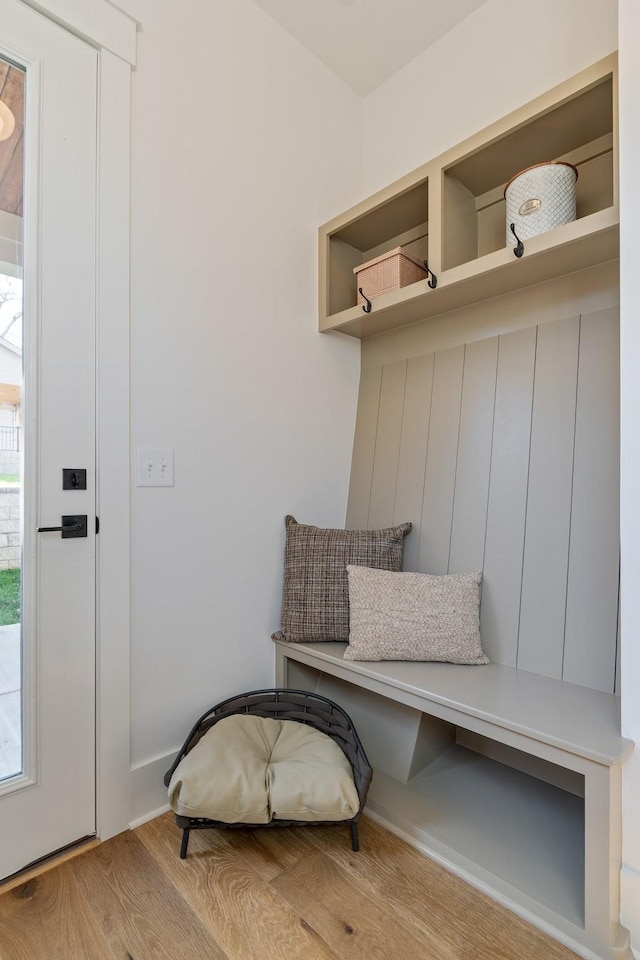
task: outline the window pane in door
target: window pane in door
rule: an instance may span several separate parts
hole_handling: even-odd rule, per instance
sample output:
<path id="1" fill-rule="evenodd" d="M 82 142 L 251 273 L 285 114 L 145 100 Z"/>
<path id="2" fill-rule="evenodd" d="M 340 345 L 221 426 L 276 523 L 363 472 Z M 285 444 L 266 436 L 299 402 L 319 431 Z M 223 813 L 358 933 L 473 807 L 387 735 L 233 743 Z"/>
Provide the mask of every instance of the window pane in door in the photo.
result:
<path id="1" fill-rule="evenodd" d="M 22 699 L 22 643 L 21 608 L 23 523 L 22 518 L 22 408 L 23 388 L 22 323 L 23 307 L 22 276 L 24 71 L 0 57 L 0 783 L 21 774 L 23 770 Z"/>

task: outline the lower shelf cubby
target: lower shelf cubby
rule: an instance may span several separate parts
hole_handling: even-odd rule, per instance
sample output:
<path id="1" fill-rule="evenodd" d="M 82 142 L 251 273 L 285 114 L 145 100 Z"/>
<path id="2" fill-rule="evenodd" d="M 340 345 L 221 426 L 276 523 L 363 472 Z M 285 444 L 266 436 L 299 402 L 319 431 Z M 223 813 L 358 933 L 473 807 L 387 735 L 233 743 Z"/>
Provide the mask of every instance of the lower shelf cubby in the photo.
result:
<path id="1" fill-rule="evenodd" d="M 311 689 L 338 702 L 350 714 L 375 771 L 367 807 L 466 877 L 526 906 L 529 899 L 581 929 L 585 922 L 585 821 L 584 778 L 528 754 L 471 735 L 463 728 L 307 666 L 289 661 L 289 686 Z M 499 748 L 501 761 L 486 755 Z"/>
<path id="2" fill-rule="evenodd" d="M 408 784 L 403 784 L 382 772 L 376 771 L 370 793 L 370 808 L 464 873 L 481 880 L 510 898 L 514 893 L 523 894 L 579 927 L 584 927 L 584 799 L 459 745 L 454 745 L 445 751 Z"/>

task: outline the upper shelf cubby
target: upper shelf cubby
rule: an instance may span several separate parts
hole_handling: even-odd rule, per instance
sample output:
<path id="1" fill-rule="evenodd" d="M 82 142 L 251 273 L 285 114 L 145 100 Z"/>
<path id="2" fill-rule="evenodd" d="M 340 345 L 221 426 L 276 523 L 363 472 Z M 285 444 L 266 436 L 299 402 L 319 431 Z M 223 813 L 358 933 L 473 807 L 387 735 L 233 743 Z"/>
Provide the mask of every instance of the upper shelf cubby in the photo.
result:
<path id="1" fill-rule="evenodd" d="M 613 81 L 610 75 L 574 97 L 511 131 L 501 138 L 444 169 L 442 270 L 446 270 L 504 247 L 506 233 L 505 186 L 520 170 L 552 160 L 572 163 L 578 170 L 576 189 L 577 220 L 613 205 Z"/>
<path id="2" fill-rule="evenodd" d="M 332 315 L 356 305 L 357 297 L 357 287 L 353 269 L 399 246 L 408 254 L 420 260 L 428 259 L 428 182 L 426 178 L 404 191 L 399 191 L 387 200 L 374 205 L 360 216 L 348 220 L 344 225 L 332 232 L 328 246 L 329 267 L 328 271 L 329 285 L 328 294 L 329 310 Z"/>
<path id="3" fill-rule="evenodd" d="M 608 260 L 618 256 L 616 57 L 612 55 L 405 177 L 322 227 L 319 232 L 320 330 L 338 330 L 361 338 Z M 524 257 L 514 258 L 514 247 L 506 243 L 506 208 L 504 193 L 507 183 L 523 169 L 551 161 L 571 162 L 578 170 L 575 220 L 525 241 Z M 368 314 L 358 302 L 354 268 L 397 247 L 418 260 L 427 261 L 438 281 L 435 289 L 424 279 L 374 298 Z"/>

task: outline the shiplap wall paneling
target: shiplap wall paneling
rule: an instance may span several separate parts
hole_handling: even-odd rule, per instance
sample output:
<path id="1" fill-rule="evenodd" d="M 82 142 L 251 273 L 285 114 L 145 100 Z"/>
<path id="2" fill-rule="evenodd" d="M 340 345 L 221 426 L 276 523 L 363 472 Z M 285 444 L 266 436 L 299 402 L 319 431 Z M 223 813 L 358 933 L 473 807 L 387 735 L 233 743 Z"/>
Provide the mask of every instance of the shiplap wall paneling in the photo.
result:
<path id="1" fill-rule="evenodd" d="M 401 433 L 393 523 L 409 521 L 413 524 L 412 532 L 405 540 L 403 565 L 405 570 L 414 571 L 418 569 L 418 553 L 425 478 L 425 471 L 429 431 L 434 365 L 434 353 L 408 360 L 405 394 L 404 409 Z"/>
<path id="2" fill-rule="evenodd" d="M 522 588 L 517 667 L 547 676 L 561 678 L 562 674 L 572 489 L 579 336 L 579 317 L 539 326 L 537 342 Z"/>
<path id="3" fill-rule="evenodd" d="M 382 367 L 363 368 L 360 380 L 352 461 L 346 520 L 346 529 L 367 529 L 377 431 L 382 373 Z"/>
<path id="4" fill-rule="evenodd" d="M 614 691 L 618 608 L 619 540 L 619 432 L 617 428 L 619 395 L 619 328 L 617 311 L 607 310 L 581 317 L 570 543 L 563 673 L 563 680 L 610 692 Z"/>
<path id="5" fill-rule="evenodd" d="M 418 570 L 425 573 L 440 574 L 447 572 L 449 559 L 457 456 L 465 349 L 461 346 L 436 353 L 431 407 L 418 561 Z"/>
<path id="6" fill-rule="evenodd" d="M 491 660 L 607 691 L 619 690 L 618 382 L 619 378 L 617 309 L 548 323 L 461 346 L 364 370 L 361 385 L 347 526 L 372 528 L 410 520 L 415 528 L 405 542 L 404 569 L 436 573 L 483 569 L 481 636 Z"/>
<path id="7" fill-rule="evenodd" d="M 393 507 L 395 498 L 404 404 L 407 362 L 405 360 L 383 366 L 378 415 L 378 423 L 373 468 L 368 521 L 367 526 L 371 529 L 381 528 L 391 526 L 393 519 Z"/>
<path id="8" fill-rule="evenodd" d="M 491 660 L 511 666 L 516 666 L 521 593 L 532 410 L 537 328 L 532 327 L 512 333 L 501 335 L 499 344 L 495 404 L 491 457 L 491 468 L 484 563 L 481 615 L 481 634 L 485 651 Z"/>
<path id="9" fill-rule="evenodd" d="M 450 552 L 448 567 L 449 573 L 483 570 L 488 497 L 489 491 L 498 351 L 498 337 L 466 344 L 462 393 Z"/>
<path id="10" fill-rule="evenodd" d="M 617 614 L 618 618 L 617 622 L 616 641 L 616 656 L 615 679 L 615 684 L 614 691 L 617 695 L 621 695 L 621 652 L 620 619 L 620 568 L 618 565 L 618 599 Z"/>

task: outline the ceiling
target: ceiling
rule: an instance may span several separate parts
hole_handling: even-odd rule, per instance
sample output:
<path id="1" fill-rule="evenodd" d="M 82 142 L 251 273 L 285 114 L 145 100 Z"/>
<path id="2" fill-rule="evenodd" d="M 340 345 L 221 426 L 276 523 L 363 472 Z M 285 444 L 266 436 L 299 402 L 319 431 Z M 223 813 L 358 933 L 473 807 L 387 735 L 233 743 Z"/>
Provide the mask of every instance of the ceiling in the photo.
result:
<path id="1" fill-rule="evenodd" d="M 483 4 L 486 0 L 254 0 L 258 5 L 361 96 L 368 94 Z"/>

